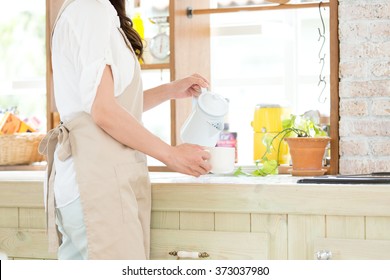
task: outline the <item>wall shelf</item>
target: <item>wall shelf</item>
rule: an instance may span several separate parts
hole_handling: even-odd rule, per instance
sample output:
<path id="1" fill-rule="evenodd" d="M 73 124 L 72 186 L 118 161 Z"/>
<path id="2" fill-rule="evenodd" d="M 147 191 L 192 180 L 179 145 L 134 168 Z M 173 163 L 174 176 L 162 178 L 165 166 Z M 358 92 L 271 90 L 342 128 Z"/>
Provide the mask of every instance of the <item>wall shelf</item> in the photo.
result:
<path id="1" fill-rule="evenodd" d="M 159 64 L 141 64 L 141 69 L 144 70 L 155 70 L 166 69 L 170 69 L 170 64 L 168 63 L 161 63 Z"/>
<path id="2" fill-rule="evenodd" d="M 323 7 L 327 7 L 331 4 L 328 2 L 306 2 L 308 3 L 288 4 L 281 4 L 273 5 L 275 4 L 261 5 L 248 6 L 234 7 L 219 8 L 205 9 L 194 9 L 191 7 L 187 7 L 187 17 L 191 18 L 194 15 L 225 13 L 239 12 L 248 11 L 257 11 L 278 10 L 293 9 L 312 8 L 319 7 L 320 4 L 322 8 Z"/>

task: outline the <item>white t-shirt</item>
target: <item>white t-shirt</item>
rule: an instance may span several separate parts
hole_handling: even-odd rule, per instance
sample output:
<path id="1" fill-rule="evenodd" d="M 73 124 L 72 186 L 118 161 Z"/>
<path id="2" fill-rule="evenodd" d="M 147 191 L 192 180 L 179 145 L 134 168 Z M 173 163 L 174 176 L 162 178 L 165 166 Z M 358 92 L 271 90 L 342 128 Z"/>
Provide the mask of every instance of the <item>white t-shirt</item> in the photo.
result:
<path id="1" fill-rule="evenodd" d="M 90 112 L 103 71 L 106 65 L 110 65 L 113 73 L 114 81 L 114 96 L 119 96 L 131 82 L 133 78 L 135 61 L 118 29 L 120 25 L 119 18 L 115 9 L 108 0 L 75 0 L 63 12 L 56 25 L 52 40 L 52 55 L 54 94 L 57 108 L 63 122 L 71 120 L 78 112 Z M 64 207 L 79 197 L 79 190 L 76 182 L 74 165 L 72 156 L 64 161 L 60 161 L 55 153 L 54 162 L 56 169 L 56 175 L 54 185 L 54 191 L 57 207 Z"/>

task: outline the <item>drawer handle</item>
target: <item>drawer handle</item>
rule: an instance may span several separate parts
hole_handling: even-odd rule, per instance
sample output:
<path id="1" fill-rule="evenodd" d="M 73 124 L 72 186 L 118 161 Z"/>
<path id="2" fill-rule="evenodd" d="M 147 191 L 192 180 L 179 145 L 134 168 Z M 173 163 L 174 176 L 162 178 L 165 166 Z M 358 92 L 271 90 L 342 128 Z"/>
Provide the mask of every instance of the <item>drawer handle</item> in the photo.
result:
<path id="1" fill-rule="evenodd" d="M 332 257 L 332 252 L 327 250 L 320 250 L 315 253 L 315 255 L 318 261 L 319 260 L 330 260 Z"/>
<path id="2" fill-rule="evenodd" d="M 209 257 L 209 254 L 206 252 L 196 252 L 178 251 L 171 251 L 170 253 L 169 251 L 169 255 L 176 256 L 179 258 L 193 258 L 191 259 L 205 258 Z"/>

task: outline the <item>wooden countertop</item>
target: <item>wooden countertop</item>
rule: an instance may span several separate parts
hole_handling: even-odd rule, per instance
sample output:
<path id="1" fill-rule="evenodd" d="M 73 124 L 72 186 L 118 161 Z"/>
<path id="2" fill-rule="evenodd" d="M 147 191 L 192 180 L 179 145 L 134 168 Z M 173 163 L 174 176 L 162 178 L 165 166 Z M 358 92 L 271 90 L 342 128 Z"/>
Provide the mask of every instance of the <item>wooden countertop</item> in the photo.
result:
<path id="1" fill-rule="evenodd" d="M 201 211 L 222 212 L 226 211 L 240 213 L 244 212 L 257 213 L 286 213 L 322 215 L 379 216 L 390 216 L 390 185 L 383 185 L 317 184 L 297 184 L 296 181 L 301 177 L 294 177 L 290 175 L 282 175 L 262 177 L 242 177 L 205 175 L 197 178 L 176 173 L 159 173 L 151 172 L 153 210 L 160 211 Z M 8 197 L 0 196 L 0 206 L 5 207 L 13 207 L 21 204 L 33 207 L 41 207 L 43 202 L 42 198 L 44 171 L 1 171 L 0 176 L 0 192 L 5 193 Z"/>
<path id="2" fill-rule="evenodd" d="M 290 175 L 283 175 L 260 177 L 250 177 L 240 176 L 240 177 L 229 175 L 223 176 L 210 174 L 201 176 L 197 178 L 174 172 L 150 172 L 150 177 L 153 184 L 251 184 L 296 184 L 296 181 L 301 177 L 294 177 Z M 0 181 L 19 181 L 23 182 L 30 181 L 43 181 L 44 177 L 45 171 L 0 171 Z"/>

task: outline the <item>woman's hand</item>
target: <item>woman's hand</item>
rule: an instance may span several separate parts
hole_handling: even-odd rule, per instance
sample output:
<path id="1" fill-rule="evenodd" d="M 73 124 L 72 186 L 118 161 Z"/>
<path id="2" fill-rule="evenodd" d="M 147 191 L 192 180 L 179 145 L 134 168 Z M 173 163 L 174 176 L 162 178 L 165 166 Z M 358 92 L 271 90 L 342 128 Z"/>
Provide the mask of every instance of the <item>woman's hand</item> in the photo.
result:
<path id="1" fill-rule="evenodd" d="M 201 92 L 201 88 L 207 88 L 209 87 L 209 83 L 207 79 L 198 74 L 194 74 L 185 78 L 174 81 L 169 84 L 170 90 L 173 99 L 185 98 L 195 96 L 199 96 Z"/>
<path id="2" fill-rule="evenodd" d="M 211 165 L 206 161 L 210 158 L 210 154 L 201 146 L 192 144 L 182 144 L 177 146 L 172 147 L 171 152 L 168 159 L 164 162 L 167 166 L 169 168 L 174 171 L 193 176 L 198 177 L 201 175 L 207 174 L 211 169 Z"/>
<path id="3" fill-rule="evenodd" d="M 195 96 L 199 96 L 201 92 L 201 88 L 205 88 L 209 87 L 209 82 L 205 78 L 198 74 L 194 74 L 185 78 L 174 81 L 170 83 L 164 84 L 154 88 L 149 89 L 144 91 L 144 112 L 168 100 L 173 99 L 183 98 Z"/>

